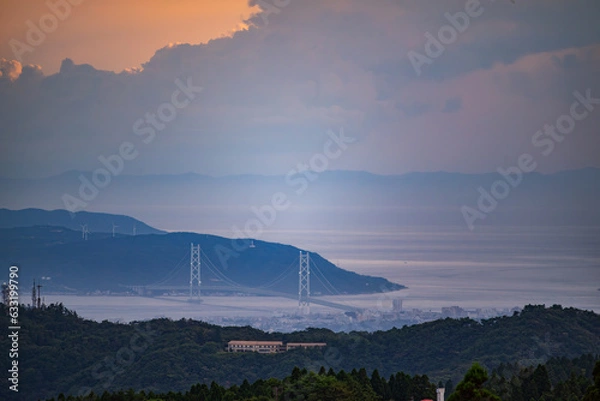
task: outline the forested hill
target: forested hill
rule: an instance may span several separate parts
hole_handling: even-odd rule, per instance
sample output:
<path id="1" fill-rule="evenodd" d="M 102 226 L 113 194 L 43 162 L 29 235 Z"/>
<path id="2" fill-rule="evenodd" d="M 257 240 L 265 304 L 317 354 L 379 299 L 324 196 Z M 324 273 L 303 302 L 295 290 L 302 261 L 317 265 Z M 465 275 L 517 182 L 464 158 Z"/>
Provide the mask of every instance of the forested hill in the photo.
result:
<path id="1" fill-rule="evenodd" d="M 298 295 L 298 258 L 300 249 L 290 245 L 256 240 L 236 240 L 207 234 L 185 233 L 152 234 L 131 236 L 108 233 L 90 233 L 87 240 L 83 239 L 81 233 L 64 227 L 46 226 L 0 229 L 0 264 L 7 266 L 17 264 L 21 267 L 20 278 L 21 283 L 31 283 L 34 278 L 51 277 L 44 284 L 46 292 L 92 292 L 96 290 L 118 292 L 128 291 L 128 286 L 136 286 L 157 284 L 187 289 L 189 281 L 190 242 L 201 246 L 202 278 L 203 292 L 213 287 L 233 287 L 238 286 L 256 288 L 294 295 Z M 403 286 L 380 277 L 366 276 L 342 269 L 316 253 L 311 253 L 311 296 L 327 295 L 373 293 L 400 290 Z"/>
<path id="2" fill-rule="evenodd" d="M 22 399 L 49 398 L 61 393 L 72 394 L 92 389 L 96 392 L 129 388 L 152 390 L 158 392 L 185 391 L 197 383 L 210 384 L 213 380 L 225 386 L 272 377 L 282 378 L 296 366 L 313 370 L 321 368 L 350 371 L 364 366 L 369 373 L 376 368 L 383 377 L 401 371 L 411 374 L 427 374 L 434 381 L 452 379 L 456 384 L 475 359 L 489 369 L 504 363 L 537 365 L 552 357 L 577 357 L 584 354 L 600 355 L 600 315 L 571 308 L 535 306 L 526 306 L 520 314 L 478 322 L 468 319 L 454 320 L 448 319 L 397 329 L 372 333 L 361 332 L 337 333 L 324 329 L 313 329 L 292 333 L 267 333 L 248 327 L 222 327 L 196 321 L 159 319 L 136 324 L 99 323 L 82 319 L 61 305 L 41 309 L 22 309 L 20 313 L 19 363 Z M 296 350 L 273 355 L 245 354 L 230 354 L 223 351 L 229 340 L 278 340 L 286 342 L 325 342 L 329 345 L 323 350 Z M 2 305 L 0 324 L 9 327 L 4 305 Z M 8 336 L 0 339 L 1 349 L 10 349 Z M 0 399 L 9 399 L 4 385 L 0 391 Z"/>
<path id="3" fill-rule="evenodd" d="M 478 400 L 495 401 L 560 401 L 569 400 L 598 401 L 600 394 L 600 360 L 588 355 L 571 360 L 565 359 L 553 359 L 544 365 L 539 364 L 535 367 L 515 367 L 514 373 L 506 375 L 494 369 L 491 375 L 478 363 L 474 363 L 456 387 L 451 381 L 435 383 L 426 375 L 408 375 L 401 371 L 383 378 L 376 369 L 369 376 L 365 368 L 354 369 L 350 372 L 326 370 L 323 366 L 316 372 L 294 367 L 290 375 L 280 380 L 275 378 L 259 379 L 252 384 L 245 379 L 241 385 L 223 386 L 217 383 L 193 385 L 187 392 L 171 392 L 159 394 L 142 390 L 138 392 L 131 389 L 125 391 L 82 394 L 76 398 L 67 397 L 67 401 L 103 401 L 107 400 L 130 401 L 267 401 L 275 400 L 362 401 L 394 401 L 436 399 L 438 388 L 443 388 L 448 401 Z M 62 393 L 48 401 L 64 401 L 66 397 Z M 503 365 L 502 370 L 506 371 L 508 367 Z"/>

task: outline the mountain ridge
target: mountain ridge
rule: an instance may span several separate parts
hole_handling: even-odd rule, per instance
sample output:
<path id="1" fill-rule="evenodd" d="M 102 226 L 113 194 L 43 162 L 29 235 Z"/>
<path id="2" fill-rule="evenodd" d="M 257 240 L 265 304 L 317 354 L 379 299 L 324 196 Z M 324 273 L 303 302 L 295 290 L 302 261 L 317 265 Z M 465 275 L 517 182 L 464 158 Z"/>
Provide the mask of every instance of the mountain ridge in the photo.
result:
<path id="1" fill-rule="evenodd" d="M 27 282 L 38 277 L 51 277 L 51 282 L 45 282 L 46 291 L 57 292 L 74 288 L 81 292 L 100 291 L 122 292 L 129 287 L 156 285 L 185 288 L 189 283 L 189 261 L 190 243 L 201 245 L 203 261 L 203 292 L 214 286 L 264 288 L 278 280 L 276 289 L 270 291 L 297 295 L 297 260 L 300 249 L 290 245 L 253 239 L 253 246 L 242 249 L 232 239 L 213 235 L 185 232 L 136 235 L 115 235 L 99 232 L 89 234 L 86 241 L 79 232 L 62 227 L 50 226 L 34 226 L 0 229 L 0 263 L 7 265 L 17 264 L 22 267 L 22 281 Z M 405 287 L 382 278 L 362 275 L 339 268 L 316 253 L 311 253 L 312 266 L 318 266 L 320 274 L 336 284 L 328 286 L 316 275 L 311 284 L 312 295 L 374 293 L 398 290 Z"/>
<path id="2" fill-rule="evenodd" d="M 376 173 L 364 170 L 354 170 L 333 169 L 318 173 L 321 175 L 328 175 L 337 174 L 389 178 L 397 178 L 409 176 L 443 175 L 446 176 L 465 176 L 465 177 L 498 175 L 497 171 L 493 171 L 473 173 L 440 170 L 432 171 L 410 171 L 403 173 L 394 173 L 390 174 Z M 256 174 L 252 173 L 236 174 L 215 175 L 199 173 L 191 171 L 182 173 L 172 173 L 162 174 L 158 173 L 146 174 L 121 174 L 117 177 L 127 177 L 134 178 L 151 177 L 155 178 L 162 177 L 191 177 L 217 179 L 236 178 L 247 178 L 251 177 L 262 178 L 281 178 L 286 176 L 286 174 Z M 81 174 L 92 174 L 93 171 L 77 170 L 69 170 L 61 173 L 43 177 L 23 178 L 17 178 L 0 176 L 0 181 L 4 180 L 23 181 L 40 181 L 64 177 L 71 178 L 76 178 Z M 525 175 L 533 176 L 542 176 L 569 175 L 585 173 L 594 174 L 600 174 L 600 167 L 588 166 L 589 167 L 574 168 L 545 173 L 534 171 Z"/>
<path id="3" fill-rule="evenodd" d="M 600 209 L 596 207 L 600 192 L 600 169 L 591 167 L 547 174 L 535 172 L 512 177 L 511 182 L 499 173 L 473 174 L 438 172 L 395 175 L 375 175 L 371 173 L 335 170 L 309 176 L 299 173 L 289 176 L 238 175 L 217 177 L 188 173 L 181 175 L 116 175 L 107 187 L 99 190 L 97 196 L 86 204 L 85 211 L 100 211 L 137 216 L 153 225 L 169 231 L 185 228 L 189 231 L 224 231 L 242 225 L 253 217 L 252 209 L 271 204 L 274 194 L 284 194 L 290 206 L 276 215 L 277 219 L 267 228 L 282 230 L 307 229 L 374 228 L 384 226 L 437 225 L 469 226 L 463 212 L 463 206 L 479 211 L 483 192 L 490 194 L 494 185 L 502 185 L 505 193 L 476 221 L 476 225 L 550 225 L 600 225 Z M 0 206 L 13 209 L 28 207 L 48 209 L 64 209 L 68 207 L 63 200 L 65 194 L 79 198 L 80 182 L 75 175 L 35 181 L 0 181 Z M 350 215 L 346 210 L 358 210 Z"/>
<path id="4" fill-rule="evenodd" d="M 5 228 L 28 227 L 45 225 L 69 228 L 73 230 L 81 230 L 83 225 L 87 225 L 90 232 L 112 232 L 115 224 L 115 233 L 124 234 L 134 233 L 132 232 L 134 225 L 136 234 L 162 234 L 166 231 L 159 230 L 150 226 L 143 222 L 130 216 L 106 213 L 81 211 L 72 213 L 63 209 L 46 210 L 38 208 L 29 208 L 14 210 L 4 208 L 0 208 L 0 228 Z"/>

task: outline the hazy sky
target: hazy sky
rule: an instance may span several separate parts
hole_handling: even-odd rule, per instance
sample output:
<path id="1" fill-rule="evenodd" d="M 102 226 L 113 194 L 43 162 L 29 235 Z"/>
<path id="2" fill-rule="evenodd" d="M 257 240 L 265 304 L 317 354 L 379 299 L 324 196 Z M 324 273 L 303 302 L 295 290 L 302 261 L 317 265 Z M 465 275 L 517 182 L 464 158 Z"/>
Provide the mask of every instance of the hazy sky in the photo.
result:
<path id="1" fill-rule="evenodd" d="M 415 1 L 387 0 L 243 0 L 200 1 L 196 0 L 67 0 L 33 1 L 3 0 L 0 4 L 0 177 L 42 177 L 74 169 L 90 171 L 103 166 L 100 159 L 120 152 L 130 158 L 123 163 L 123 172 L 130 173 L 283 174 L 320 153 L 337 151 L 336 144 L 329 146 L 328 129 L 357 139 L 328 161 L 328 168 L 362 170 L 387 174 L 422 171 L 486 172 L 513 165 L 522 153 L 532 154 L 541 172 L 600 165 L 600 99 L 573 107 L 577 120 L 562 115 L 572 115 L 575 90 L 585 97 L 600 98 L 600 3 L 596 0 L 516 0 L 482 0 Z M 535 134 L 547 124 L 554 125 L 558 120 L 569 134 Z M 443 49 L 431 44 L 433 36 Z"/>

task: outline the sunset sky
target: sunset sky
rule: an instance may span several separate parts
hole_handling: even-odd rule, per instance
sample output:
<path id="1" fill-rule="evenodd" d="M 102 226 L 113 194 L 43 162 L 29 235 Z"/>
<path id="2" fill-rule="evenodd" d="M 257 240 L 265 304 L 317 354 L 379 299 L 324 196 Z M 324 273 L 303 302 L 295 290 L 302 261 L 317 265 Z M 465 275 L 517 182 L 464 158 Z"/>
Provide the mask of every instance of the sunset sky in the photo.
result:
<path id="1" fill-rule="evenodd" d="M 248 5 L 247 0 L 210 1 L 202 0 L 137 0 L 133 1 L 103 0 L 83 0 L 80 5 L 72 6 L 71 12 L 34 52 L 28 53 L 23 58 L 24 64 L 36 64 L 42 66 L 45 74 L 58 73 L 63 58 L 71 58 L 76 64 L 87 63 L 98 69 L 119 72 L 128 68 L 139 67 L 150 59 L 158 49 L 174 43 L 201 44 L 218 37 L 230 35 L 246 25 L 242 22 L 259 9 Z M 0 18 L 0 57 L 8 59 L 14 58 L 9 39 L 24 40 L 27 30 L 26 21 L 39 22 L 40 18 L 51 11 L 45 1 L 33 1 L 3 0 Z M 53 0 L 52 4 L 63 4 L 64 2 Z"/>
<path id="2" fill-rule="evenodd" d="M 331 129 L 356 139 L 328 167 L 332 169 L 363 170 L 387 175 L 416 171 L 488 172 L 515 164 L 522 153 L 532 154 L 541 173 L 600 165 L 600 103 L 600 45 L 600 5 L 597 0 L 482 1 L 478 6 L 474 0 L 426 1 L 375 0 L 265 0 L 260 7 L 255 0 L 137 0 L 33 1 L 3 0 L 0 12 L 0 177 L 44 177 L 72 170 L 91 171 L 103 165 L 98 159 L 116 154 L 124 143 L 132 144 L 137 155 L 125 163 L 124 174 L 146 174 L 195 172 L 205 174 L 284 174 L 324 150 Z M 592 103 L 575 107 L 581 117 L 568 135 L 535 135 L 571 111 L 576 92 L 585 97 L 587 90 Z M 445 38 L 443 48 L 415 69 L 414 54 L 427 55 L 429 37 L 445 33 L 454 36 Z M 162 112 L 166 120 L 153 126 L 145 116 Z M 186 96 L 181 86 L 197 88 Z M 450 27 L 452 16 L 459 29 Z"/>

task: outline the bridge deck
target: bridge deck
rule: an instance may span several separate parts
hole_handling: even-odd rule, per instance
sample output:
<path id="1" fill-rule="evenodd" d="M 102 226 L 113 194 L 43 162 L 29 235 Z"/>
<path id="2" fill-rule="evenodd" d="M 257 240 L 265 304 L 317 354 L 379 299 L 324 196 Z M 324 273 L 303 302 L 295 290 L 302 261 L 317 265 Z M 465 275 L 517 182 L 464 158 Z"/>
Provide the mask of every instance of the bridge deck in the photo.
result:
<path id="1" fill-rule="evenodd" d="M 274 291 L 262 288 L 241 287 L 221 286 L 208 286 L 200 288 L 203 291 L 234 292 L 248 294 L 261 295 L 286 298 L 297 300 L 297 296 L 291 294 Z M 144 291 L 188 291 L 190 286 L 171 286 L 149 285 L 147 286 L 125 286 L 137 292 Z M 324 300 L 317 297 L 310 297 L 309 299 L 310 303 L 347 311 L 358 312 L 362 312 L 361 308 L 356 307 Z"/>

